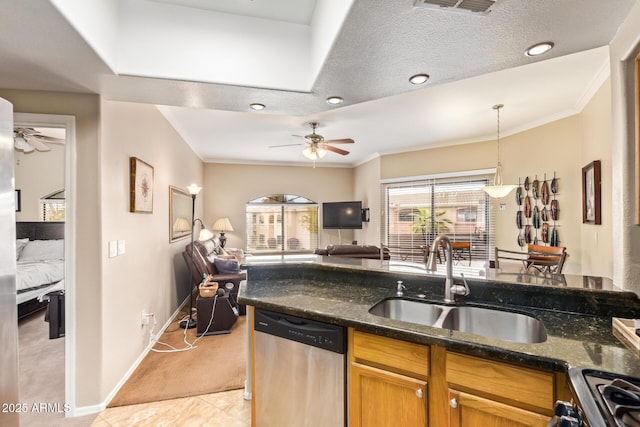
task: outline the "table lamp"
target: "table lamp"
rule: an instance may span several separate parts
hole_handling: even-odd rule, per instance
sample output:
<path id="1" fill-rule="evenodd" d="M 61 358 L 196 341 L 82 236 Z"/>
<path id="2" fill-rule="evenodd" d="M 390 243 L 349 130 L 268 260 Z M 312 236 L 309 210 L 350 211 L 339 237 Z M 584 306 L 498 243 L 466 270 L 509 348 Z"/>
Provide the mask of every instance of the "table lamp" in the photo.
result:
<path id="1" fill-rule="evenodd" d="M 224 249 L 226 242 L 226 237 L 224 233 L 228 231 L 234 231 L 228 217 L 223 217 L 225 218 L 220 218 L 216 220 L 212 228 L 212 230 L 220 232 L 220 246 Z"/>

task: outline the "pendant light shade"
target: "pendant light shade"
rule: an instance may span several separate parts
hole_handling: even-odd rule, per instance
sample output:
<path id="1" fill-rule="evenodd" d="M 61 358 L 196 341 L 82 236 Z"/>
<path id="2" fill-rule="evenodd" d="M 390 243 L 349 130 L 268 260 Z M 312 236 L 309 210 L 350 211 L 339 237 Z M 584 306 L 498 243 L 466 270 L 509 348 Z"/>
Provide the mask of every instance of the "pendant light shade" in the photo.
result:
<path id="1" fill-rule="evenodd" d="M 502 166 L 500 160 L 500 109 L 505 106 L 502 104 L 497 104 L 492 107 L 497 113 L 497 141 L 498 161 L 496 169 L 496 173 L 494 177 L 494 181 L 492 186 L 483 187 L 483 189 L 491 198 L 501 198 L 506 196 L 518 186 L 514 185 L 506 185 L 503 183 L 502 172 Z"/>

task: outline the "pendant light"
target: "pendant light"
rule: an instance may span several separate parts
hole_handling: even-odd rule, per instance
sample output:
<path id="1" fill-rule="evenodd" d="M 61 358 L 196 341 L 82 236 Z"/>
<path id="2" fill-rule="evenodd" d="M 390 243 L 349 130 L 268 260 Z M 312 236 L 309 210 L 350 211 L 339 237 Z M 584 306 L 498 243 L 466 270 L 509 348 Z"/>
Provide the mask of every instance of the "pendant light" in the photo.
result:
<path id="1" fill-rule="evenodd" d="M 502 104 L 497 104 L 492 107 L 497 113 L 497 141 L 498 161 L 494 178 L 493 185 L 484 187 L 482 188 L 491 198 L 500 198 L 504 197 L 517 187 L 516 185 L 503 185 L 502 170 L 500 159 L 500 109 L 505 106 Z"/>

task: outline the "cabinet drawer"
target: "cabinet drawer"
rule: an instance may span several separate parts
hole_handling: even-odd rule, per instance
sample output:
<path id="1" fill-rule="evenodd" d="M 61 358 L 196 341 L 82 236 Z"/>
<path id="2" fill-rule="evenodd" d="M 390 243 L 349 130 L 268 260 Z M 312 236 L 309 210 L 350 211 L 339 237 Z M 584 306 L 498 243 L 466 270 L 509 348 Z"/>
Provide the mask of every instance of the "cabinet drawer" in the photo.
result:
<path id="1" fill-rule="evenodd" d="M 369 362 L 375 365 L 383 367 L 390 368 L 394 371 L 407 373 L 416 375 L 425 379 L 429 373 L 429 347 L 422 345 L 385 337 L 357 331 L 353 331 L 351 342 L 354 360 L 361 362 Z"/>
<path id="2" fill-rule="evenodd" d="M 501 398 L 505 401 L 520 403 L 524 405 L 542 409 L 547 412 L 553 408 L 555 400 L 554 391 L 554 373 L 539 371 L 527 368 L 518 367 L 502 363 L 454 353 L 447 353 L 446 362 L 446 378 L 449 384 L 457 386 L 462 389 L 478 391 L 481 395 L 488 395 Z"/>

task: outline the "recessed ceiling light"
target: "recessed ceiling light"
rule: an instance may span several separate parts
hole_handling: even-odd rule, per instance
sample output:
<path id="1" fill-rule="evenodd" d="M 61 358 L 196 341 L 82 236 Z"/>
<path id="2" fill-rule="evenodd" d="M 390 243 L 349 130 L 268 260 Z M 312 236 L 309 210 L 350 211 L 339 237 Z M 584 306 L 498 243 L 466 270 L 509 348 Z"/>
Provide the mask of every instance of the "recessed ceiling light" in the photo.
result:
<path id="1" fill-rule="evenodd" d="M 331 96 L 326 99 L 326 102 L 331 105 L 337 105 L 342 103 L 343 102 L 343 98 L 336 96 Z"/>
<path id="2" fill-rule="evenodd" d="M 542 42 L 544 43 L 539 43 L 534 45 L 530 47 L 525 51 L 525 55 L 528 56 L 537 56 L 545 53 L 552 49 L 554 47 L 554 43 L 552 42 Z"/>
<path id="3" fill-rule="evenodd" d="M 418 74 L 411 76 L 409 79 L 410 83 L 417 85 L 423 84 L 429 80 L 429 75 L 425 74 Z"/>
<path id="4" fill-rule="evenodd" d="M 251 105 L 250 103 L 250 108 L 254 110 L 259 111 L 263 110 L 266 108 L 264 104 L 256 103 L 252 103 Z"/>

